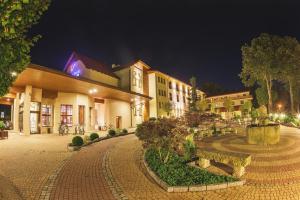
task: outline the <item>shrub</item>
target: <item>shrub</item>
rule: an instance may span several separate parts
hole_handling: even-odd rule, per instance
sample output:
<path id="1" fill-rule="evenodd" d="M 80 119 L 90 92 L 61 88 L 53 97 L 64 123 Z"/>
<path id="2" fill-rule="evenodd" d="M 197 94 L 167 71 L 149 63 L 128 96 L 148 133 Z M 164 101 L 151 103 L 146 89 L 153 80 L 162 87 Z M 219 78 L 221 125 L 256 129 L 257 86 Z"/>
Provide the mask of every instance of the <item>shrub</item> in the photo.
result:
<path id="1" fill-rule="evenodd" d="M 169 185 L 174 186 L 192 185 L 209 184 L 222 183 L 226 182 L 230 182 L 238 180 L 238 179 L 229 176 L 217 175 L 213 174 L 205 170 L 193 167 L 186 165 L 184 159 L 180 157 L 176 154 L 172 153 L 168 162 L 164 164 L 159 158 L 159 152 L 154 149 L 148 149 L 145 155 L 145 159 L 152 171 L 157 175 L 164 181 Z M 166 154 L 166 151 L 162 151 L 162 154 Z"/>
<path id="2" fill-rule="evenodd" d="M 0 121 L 0 130 L 4 130 L 5 128 L 5 123 L 2 121 Z"/>
<path id="3" fill-rule="evenodd" d="M 116 131 L 112 129 L 111 128 L 108 132 L 109 136 L 110 136 L 112 137 L 116 135 Z"/>
<path id="4" fill-rule="evenodd" d="M 72 145 L 75 146 L 82 146 L 83 145 L 83 141 L 82 137 L 78 136 L 74 136 L 76 137 L 73 137 L 72 141 Z"/>
<path id="5" fill-rule="evenodd" d="M 187 141 L 183 144 L 184 148 L 184 159 L 187 161 L 191 160 L 195 157 L 196 153 L 196 148 L 194 142 L 190 140 L 185 140 Z"/>
<path id="6" fill-rule="evenodd" d="M 90 138 L 91 142 L 92 141 L 99 138 L 99 135 L 96 133 L 91 133 Z"/>
<path id="7" fill-rule="evenodd" d="M 149 121 L 156 121 L 156 118 L 155 117 L 151 117 L 150 116 Z"/>
<path id="8" fill-rule="evenodd" d="M 122 132 L 123 134 L 127 134 L 128 132 L 128 130 L 127 129 L 123 129 Z"/>
<path id="9" fill-rule="evenodd" d="M 84 135 L 83 138 L 84 144 L 88 143 L 89 141 L 90 143 L 90 137 L 86 135 Z"/>

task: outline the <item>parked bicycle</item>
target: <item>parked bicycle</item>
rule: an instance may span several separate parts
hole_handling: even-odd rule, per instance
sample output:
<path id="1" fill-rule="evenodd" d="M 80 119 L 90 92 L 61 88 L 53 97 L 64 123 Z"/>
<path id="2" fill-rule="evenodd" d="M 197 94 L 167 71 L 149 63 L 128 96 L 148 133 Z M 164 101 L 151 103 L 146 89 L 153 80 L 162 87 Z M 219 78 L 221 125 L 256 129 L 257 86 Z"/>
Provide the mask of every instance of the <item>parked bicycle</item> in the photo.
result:
<path id="1" fill-rule="evenodd" d="M 79 134 L 80 135 L 84 135 L 85 131 L 84 129 L 84 125 L 76 125 L 75 128 L 75 135 Z"/>
<path id="2" fill-rule="evenodd" d="M 61 136 L 66 135 L 69 133 L 69 129 L 68 125 L 63 122 L 62 122 L 59 127 L 59 135 L 63 135 Z"/>
<path id="3" fill-rule="evenodd" d="M 102 131 L 106 131 L 112 129 L 113 129 L 113 125 L 111 124 L 110 123 L 107 127 L 106 122 L 103 126 L 99 126 L 99 130 Z"/>

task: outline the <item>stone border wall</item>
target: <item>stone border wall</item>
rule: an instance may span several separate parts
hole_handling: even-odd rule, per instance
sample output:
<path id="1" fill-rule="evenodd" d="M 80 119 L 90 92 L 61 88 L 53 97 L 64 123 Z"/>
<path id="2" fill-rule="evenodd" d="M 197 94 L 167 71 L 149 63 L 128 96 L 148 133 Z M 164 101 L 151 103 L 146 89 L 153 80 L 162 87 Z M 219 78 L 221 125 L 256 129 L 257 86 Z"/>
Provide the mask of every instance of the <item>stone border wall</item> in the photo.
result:
<path id="1" fill-rule="evenodd" d="M 168 192 L 191 192 L 206 191 L 223 189 L 232 187 L 241 186 L 245 184 L 246 182 L 246 180 L 242 180 L 233 182 L 222 183 L 220 184 L 202 185 L 181 186 L 170 186 L 162 180 L 151 170 L 146 161 L 144 156 L 143 161 L 144 165 L 148 173 L 154 180 L 159 186 Z"/>

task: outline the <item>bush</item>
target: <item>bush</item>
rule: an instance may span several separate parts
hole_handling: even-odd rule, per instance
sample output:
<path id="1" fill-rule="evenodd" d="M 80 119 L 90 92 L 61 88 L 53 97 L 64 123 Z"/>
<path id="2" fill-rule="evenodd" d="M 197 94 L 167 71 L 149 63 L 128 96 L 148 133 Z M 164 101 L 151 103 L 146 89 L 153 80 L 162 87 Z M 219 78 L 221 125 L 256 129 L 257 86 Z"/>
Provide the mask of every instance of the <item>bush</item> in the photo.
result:
<path id="1" fill-rule="evenodd" d="M 123 134 L 127 134 L 128 132 L 128 130 L 127 129 L 123 129 L 122 132 Z"/>
<path id="2" fill-rule="evenodd" d="M 91 133 L 90 138 L 91 142 L 92 141 L 99 138 L 99 135 L 96 133 Z"/>
<path id="3" fill-rule="evenodd" d="M 86 144 L 91 141 L 89 136 L 85 135 L 83 136 L 84 144 Z"/>
<path id="4" fill-rule="evenodd" d="M 186 165 L 184 159 L 180 157 L 175 153 L 171 154 L 169 161 L 167 163 L 163 163 L 159 158 L 160 157 L 158 151 L 154 149 L 148 149 L 145 155 L 145 159 L 152 171 L 157 175 L 170 186 L 184 186 L 191 185 L 212 184 L 230 182 L 239 180 L 233 177 L 221 175 L 216 175 L 209 172 L 205 170 L 193 167 Z M 166 151 L 164 151 L 163 154 L 166 154 Z"/>
<path id="5" fill-rule="evenodd" d="M 151 117 L 150 116 L 149 121 L 156 121 L 156 118 L 155 117 Z"/>
<path id="6" fill-rule="evenodd" d="M 112 137 L 116 135 L 116 131 L 112 129 L 111 128 L 108 132 L 109 136 L 110 136 Z"/>
<path id="7" fill-rule="evenodd" d="M 187 141 L 183 144 L 184 148 L 184 158 L 186 161 L 190 161 L 191 160 L 195 157 L 196 153 L 196 148 L 194 142 L 190 140 L 185 140 Z"/>
<path id="8" fill-rule="evenodd" d="M 0 121 L 0 130 L 4 130 L 5 128 L 5 123 L 2 121 Z"/>
<path id="9" fill-rule="evenodd" d="M 78 136 L 74 136 L 76 137 L 73 137 L 72 141 L 72 145 L 75 146 L 82 146 L 83 145 L 83 141 L 82 137 Z"/>

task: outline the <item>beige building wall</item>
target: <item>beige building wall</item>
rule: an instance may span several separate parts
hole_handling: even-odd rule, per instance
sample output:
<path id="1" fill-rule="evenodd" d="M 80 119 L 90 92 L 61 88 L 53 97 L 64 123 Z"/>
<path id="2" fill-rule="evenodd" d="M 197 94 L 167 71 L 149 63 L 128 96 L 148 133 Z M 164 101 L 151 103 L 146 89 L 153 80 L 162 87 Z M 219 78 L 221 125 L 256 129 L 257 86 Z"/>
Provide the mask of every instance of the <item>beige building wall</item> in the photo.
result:
<path id="1" fill-rule="evenodd" d="M 127 128 L 131 127 L 131 112 L 130 103 L 122 101 L 110 99 L 105 99 L 105 118 L 107 121 L 107 125 L 113 125 L 114 129 L 116 126 L 116 121 L 118 116 L 121 117 L 121 127 L 119 128 Z"/>
<path id="2" fill-rule="evenodd" d="M 156 78 L 155 73 L 152 73 L 148 75 L 149 87 L 149 96 L 153 97 L 152 98 L 149 103 L 150 115 L 150 117 L 155 117 L 156 119 L 158 115 L 157 108 L 158 110 L 157 105 L 157 97 L 156 82 Z"/>
<path id="3" fill-rule="evenodd" d="M 125 68 L 115 72 L 115 73 L 119 78 L 120 76 L 119 86 L 123 89 L 130 90 L 130 82 L 131 84 L 130 79 L 131 81 L 130 75 L 131 77 L 130 67 L 126 68 Z"/>

